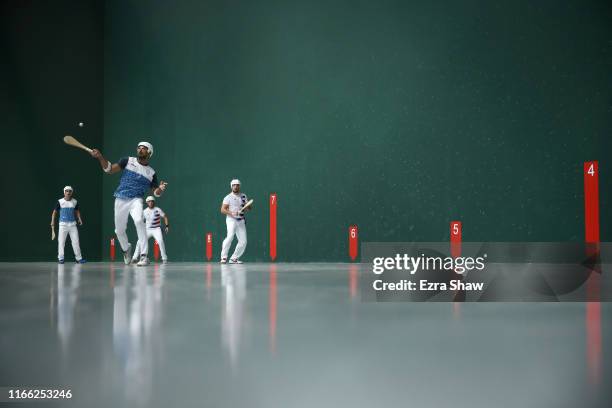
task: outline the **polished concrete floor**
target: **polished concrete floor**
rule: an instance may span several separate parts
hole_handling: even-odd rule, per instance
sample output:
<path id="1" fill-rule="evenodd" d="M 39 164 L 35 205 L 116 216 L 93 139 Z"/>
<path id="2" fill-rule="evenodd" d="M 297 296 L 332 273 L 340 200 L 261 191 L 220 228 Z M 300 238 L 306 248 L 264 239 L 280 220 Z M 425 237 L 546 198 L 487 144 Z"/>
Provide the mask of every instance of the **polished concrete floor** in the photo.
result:
<path id="1" fill-rule="evenodd" d="M 485 407 L 609 407 L 612 303 L 383 303 L 361 302 L 357 266 L 345 264 L 261 264 L 230 265 L 181 263 L 136 268 L 115 264 L 0 263 L 0 387 L 71 389 L 73 400 L 14 404 L 0 402 L 0 406 L 135 407 Z"/>

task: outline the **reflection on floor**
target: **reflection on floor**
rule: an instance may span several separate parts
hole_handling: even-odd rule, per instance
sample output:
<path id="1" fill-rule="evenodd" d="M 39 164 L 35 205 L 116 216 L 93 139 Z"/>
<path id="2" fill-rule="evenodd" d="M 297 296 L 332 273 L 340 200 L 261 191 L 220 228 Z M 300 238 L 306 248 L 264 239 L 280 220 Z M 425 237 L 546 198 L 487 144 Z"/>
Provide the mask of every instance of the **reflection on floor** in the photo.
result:
<path id="1" fill-rule="evenodd" d="M 56 402 L 56 406 L 221 407 L 421 406 L 450 407 L 530 406 L 545 407 L 576 406 L 607 406 L 605 383 L 609 384 L 610 362 L 605 345 L 610 333 L 611 303 L 368 303 L 360 300 L 358 267 L 350 264 L 262 264 L 228 265 L 178 263 L 141 268 L 105 263 L 86 264 L 0 263 L 0 285 L 2 364 L 0 370 L 0 387 L 56 387 L 72 389 L 74 401 Z"/>

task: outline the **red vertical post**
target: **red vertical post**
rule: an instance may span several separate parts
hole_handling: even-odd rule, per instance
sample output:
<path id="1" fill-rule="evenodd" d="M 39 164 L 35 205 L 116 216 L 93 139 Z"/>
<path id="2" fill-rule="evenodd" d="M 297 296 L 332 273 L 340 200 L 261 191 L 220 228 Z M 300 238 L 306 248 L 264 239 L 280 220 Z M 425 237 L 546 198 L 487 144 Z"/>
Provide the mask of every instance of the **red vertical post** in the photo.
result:
<path id="1" fill-rule="evenodd" d="M 602 345 L 600 295 L 600 275 L 593 269 L 587 283 L 587 308 L 586 312 L 587 338 L 587 361 L 590 383 L 595 386 L 599 386 L 602 374 Z M 583 170 L 584 184 L 585 237 L 587 259 L 598 256 L 600 237 L 599 212 L 599 174 L 598 161 L 584 162 Z"/>
<path id="2" fill-rule="evenodd" d="M 583 168 L 584 186 L 584 208 L 585 214 L 584 218 L 585 226 L 585 244 L 586 258 L 593 261 L 594 266 L 590 277 L 587 283 L 587 301 L 599 301 L 600 276 L 598 272 L 597 260 L 599 255 L 600 247 L 599 202 L 599 170 L 597 161 L 592 161 L 588 162 L 584 162 Z"/>
<path id="3" fill-rule="evenodd" d="M 358 229 L 357 225 L 351 225 L 349 228 L 349 233 L 348 237 L 349 241 L 349 256 L 353 262 L 355 260 L 358 254 Z"/>
<path id="4" fill-rule="evenodd" d="M 160 251 L 158 242 L 155 239 L 154 242 L 154 257 L 155 261 L 158 261 L 159 257 L 159 255 Z"/>
<path id="5" fill-rule="evenodd" d="M 450 221 L 450 232 L 451 254 L 452 257 L 457 257 L 461 256 L 462 231 L 462 223 L 459 221 Z"/>
<path id="6" fill-rule="evenodd" d="M 115 259 L 115 238 L 111 238 L 110 243 L 110 257 L 111 261 L 114 261 Z"/>
<path id="7" fill-rule="evenodd" d="M 212 258 L 212 233 L 208 232 L 206 235 L 206 257 L 209 262 Z"/>
<path id="8" fill-rule="evenodd" d="M 585 222 L 585 242 L 590 243 L 599 243 L 600 239 L 599 222 L 599 193 L 598 188 L 599 180 L 598 161 L 584 162 L 584 188 Z"/>
<path id="9" fill-rule="evenodd" d="M 450 247 L 451 257 L 456 258 L 461 256 L 462 248 L 461 249 L 462 241 L 462 221 L 450 221 Z M 456 319 L 460 317 L 460 305 L 455 302 L 465 301 L 465 291 L 457 290 L 453 298 L 453 314 Z"/>
<path id="10" fill-rule="evenodd" d="M 269 200 L 270 210 L 270 230 L 269 235 L 270 253 L 270 257 L 273 262 L 277 256 L 277 193 L 272 193 Z"/>

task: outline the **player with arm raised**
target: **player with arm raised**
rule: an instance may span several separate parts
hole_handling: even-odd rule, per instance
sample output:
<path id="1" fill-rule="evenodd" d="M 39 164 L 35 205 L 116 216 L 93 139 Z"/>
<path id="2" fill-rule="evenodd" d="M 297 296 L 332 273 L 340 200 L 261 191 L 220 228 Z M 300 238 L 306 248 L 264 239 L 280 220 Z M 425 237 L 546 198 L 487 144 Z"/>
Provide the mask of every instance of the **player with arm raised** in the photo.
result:
<path id="1" fill-rule="evenodd" d="M 131 246 L 126 232 L 129 215 L 131 216 L 136 227 L 138 238 L 142 245 L 137 245 L 136 250 L 140 251 L 138 266 L 146 266 L 149 262 L 147 257 L 148 249 L 148 243 L 145 223 L 143 217 L 143 197 L 152 190 L 154 196 L 160 197 L 166 189 L 167 183 L 163 181 L 158 183 L 157 176 L 153 168 L 149 166 L 150 159 L 153 154 L 153 146 L 147 142 L 140 142 L 137 146 L 137 157 L 124 157 L 117 163 L 112 163 L 105 158 L 99 150 L 93 148 L 90 155 L 98 160 L 104 172 L 111 174 L 122 172 L 119 185 L 114 194 L 115 198 L 114 213 L 116 234 L 123 252 L 125 264 L 129 264 L 131 260 L 130 252 Z"/>

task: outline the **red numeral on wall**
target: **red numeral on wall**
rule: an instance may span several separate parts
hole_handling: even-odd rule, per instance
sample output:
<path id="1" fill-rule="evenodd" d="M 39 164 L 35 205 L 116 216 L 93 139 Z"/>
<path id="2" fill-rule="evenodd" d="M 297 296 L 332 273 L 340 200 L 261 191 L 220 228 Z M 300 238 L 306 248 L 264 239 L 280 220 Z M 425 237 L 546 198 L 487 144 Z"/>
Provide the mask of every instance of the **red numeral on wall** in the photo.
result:
<path id="1" fill-rule="evenodd" d="M 212 236 L 212 232 L 211 234 L 210 232 L 206 234 L 206 257 L 209 262 L 212 258 L 212 242 L 213 244 Z"/>
<path id="2" fill-rule="evenodd" d="M 358 254 L 358 229 L 357 225 L 351 225 L 349 228 L 349 256 L 353 262 L 356 258 Z"/>
<path id="3" fill-rule="evenodd" d="M 461 256 L 462 229 L 462 223 L 459 221 L 450 221 L 450 231 L 451 253 L 451 257 L 457 257 Z"/>
<path id="4" fill-rule="evenodd" d="M 584 162 L 584 179 L 585 225 L 585 241 L 588 243 L 598 243 L 600 239 L 599 222 L 599 199 L 598 182 L 599 174 L 597 161 Z"/>
<path id="5" fill-rule="evenodd" d="M 111 261 L 114 261 L 115 259 L 116 250 L 115 249 L 115 240 L 116 239 L 112 238 L 110 240 L 110 257 Z"/>
<path id="6" fill-rule="evenodd" d="M 270 206 L 270 231 L 269 235 L 270 253 L 270 257 L 273 262 L 277 256 L 277 197 L 276 193 L 271 193 L 269 202 Z"/>

